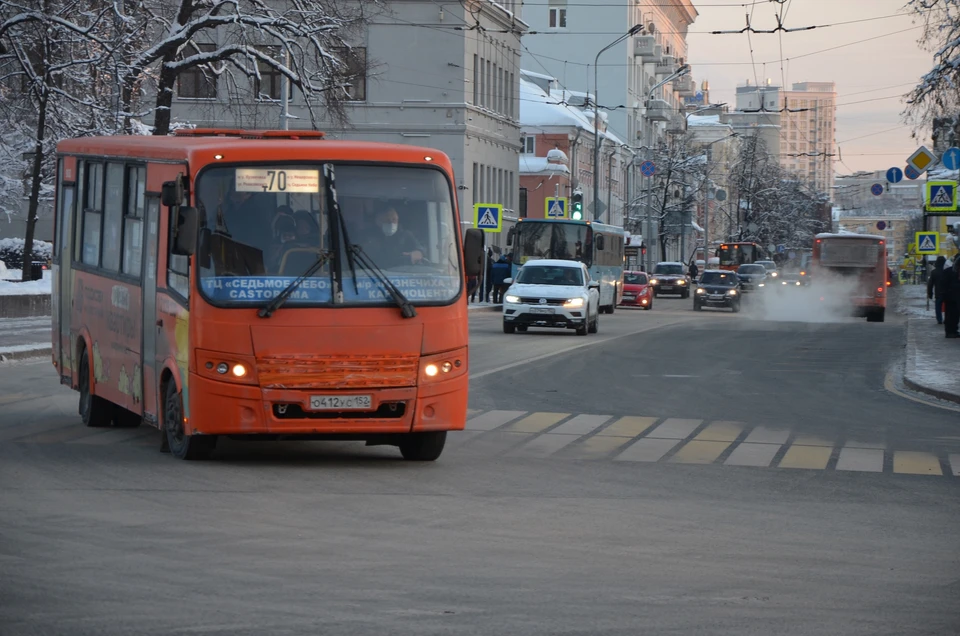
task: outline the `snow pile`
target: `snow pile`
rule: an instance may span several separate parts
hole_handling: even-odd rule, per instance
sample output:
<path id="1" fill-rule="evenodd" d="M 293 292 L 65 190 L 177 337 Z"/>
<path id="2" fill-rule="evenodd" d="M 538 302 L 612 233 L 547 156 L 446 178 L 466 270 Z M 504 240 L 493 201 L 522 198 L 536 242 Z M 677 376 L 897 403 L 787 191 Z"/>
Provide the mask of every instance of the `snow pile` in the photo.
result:
<path id="1" fill-rule="evenodd" d="M 5 261 L 0 260 L 0 280 L 7 279 L 12 277 L 4 262 Z"/>
<path id="2" fill-rule="evenodd" d="M 51 294 L 51 289 L 52 279 L 50 270 L 43 270 L 43 279 L 34 281 L 20 282 L 23 270 L 15 269 L 6 269 L 6 275 L 0 269 L 0 296 L 21 295 L 47 295 Z"/>
<path id="3" fill-rule="evenodd" d="M 20 267 L 22 263 L 24 245 L 25 241 L 21 238 L 4 238 L 0 240 L 0 261 L 2 261 L 9 267 Z M 52 258 L 52 243 L 38 240 L 33 240 L 33 255 L 32 257 L 34 261 L 45 261 Z"/>

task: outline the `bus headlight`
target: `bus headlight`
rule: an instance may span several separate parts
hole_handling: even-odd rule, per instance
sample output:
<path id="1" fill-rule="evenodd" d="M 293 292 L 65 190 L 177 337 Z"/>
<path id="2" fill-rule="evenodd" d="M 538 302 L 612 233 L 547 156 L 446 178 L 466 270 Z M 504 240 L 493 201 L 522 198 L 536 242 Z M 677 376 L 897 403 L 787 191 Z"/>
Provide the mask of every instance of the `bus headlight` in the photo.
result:
<path id="1" fill-rule="evenodd" d="M 514 295 L 505 295 L 504 298 L 504 302 L 506 303 L 513 304 L 517 304 L 520 302 L 520 298 L 518 296 Z"/>
<path id="2" fill-rule="evenodd" d="M 581 308 L 584 304 L 584 298 L 573 298 L 566 301 L 563 306 L 566 308 Z"/>
<path id="3" fill-rule="evenodd" d="M 259 381 L 255 359 L 251 356 L 246 355 L 216 352 L 197 349 L 196 353 L 197 365 L 197 374 L 209 379 L 245 384 L 257 384 Z"/>
<path id="4" fill-rule="evenodd" d="M 462 375 L 467 372 L 467 349 L 462 349 L 449 352 L 421 357 L 420 368 L 420 376 L 422 380 L 428 382 L 445 380 Z"/>

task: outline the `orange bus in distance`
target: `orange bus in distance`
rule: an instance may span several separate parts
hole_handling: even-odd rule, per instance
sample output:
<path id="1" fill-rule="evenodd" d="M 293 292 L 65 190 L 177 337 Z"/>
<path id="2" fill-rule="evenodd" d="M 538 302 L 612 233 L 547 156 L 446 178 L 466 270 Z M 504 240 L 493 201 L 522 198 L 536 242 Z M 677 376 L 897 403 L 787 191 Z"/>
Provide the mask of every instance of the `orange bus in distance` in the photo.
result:
<path id="1" fill-rule="evenodd" d="M 719 269 L 733 271 L 737 271 L 740 265 L 747 264 L 753 264 L 759 261 L 767 260 L 767 253 L 759 244 L 751 242 L 731 242 L 721 244 L 717 250 L 716 255 L 719 259 Z"/>
<path id="2" fill-rule="evenodd" d="M 465 427 L 468 380 L 468 330 L 464 278 L 479 273 L 484 238 L 478 229 L 461 234 L 451 163 L 440 151 L 410 146 L 326 140 L 317 132 L 195 129 L 168 136 L 87 137 L 59 143 L 53 269 L 53 362 L 63 383 L 79 391 L 79 413 L 85 426 L 136 426 L 142 422 L 161 428 L 162 449 L 182 459 L 204 459 L 214 450 L 218 437 L 345 439 L 398 446 L 405 459 L 432 461 L 441 455 L 447 432 Z"/>
<path id="3" fill-rule="evenodd" d="M 810 264 L 812 275 L 812 284 L 823 294 L 843 294 L 849 296 L 851 313 L 856 316 L 865 316 L 868 322 L 884 322 L 887 298 L 888 276 L 886 246 L 883 237 L 873 235 L 824 233 L 815 236 Z"/>

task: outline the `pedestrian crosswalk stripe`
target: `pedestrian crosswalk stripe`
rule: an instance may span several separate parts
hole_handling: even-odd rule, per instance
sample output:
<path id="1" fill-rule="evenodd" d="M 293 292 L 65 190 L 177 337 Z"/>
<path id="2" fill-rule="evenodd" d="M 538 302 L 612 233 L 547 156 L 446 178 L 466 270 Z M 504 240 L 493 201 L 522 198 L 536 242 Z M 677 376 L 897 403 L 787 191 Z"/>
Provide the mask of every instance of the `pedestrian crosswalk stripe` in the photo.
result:
<path id="1" fill-rule="evenodd" d="M 712 441 L 703 441 L 695 439 L 682 446 L 670 459 L 672 463 L 712 464 L 730 445 L 730 442 Z"/>
<path id="2" fill-rule="evenodd" d="M 708 426 L 695 437 L 695 440 L 704 441 L 727 442 L 732 442 L 737 439 L 744 427 L 738 423 L 732 422 L 719 421 L 712 423 Z"/>
<path id="3" fill-rule="evenodd" d="M 794 444 L 788 450 L 779 464 L 779 468 L 789 468 L 822 470 L 826 468 L 830 458 L 832 450 L 831 448 L 822 446 L 807 446 Z"/>
<path id="4" fill-rule="evenodd" d="M 893 469 L 894 473 L 925 475 L 943 475 L 939 460 L 935 455 L 923 452 L 907 451 L 895 451 L 893 459 Z"/>
<path id="5" fill-rule="evenodd" d="M 754 443 L 743 442 L 737 446 L 724 463 L 725 465 L 740 466 L 769 467 L 782 445 L 777 444 Z"/>
<path id="6" fill-rule="evenodd" d="M 774 444 L 781 445 L 785 443 L 789 437 L 790 431 L 785 429 L 781 430 L 772 429 L 762 426 L 758 426 L 752 430 L 745 440 L 748 443 Z"/>
<path id="7" fill-rule="evenodd" d="M 680 440 L 672 439 L 663 439 L 646 437 L 639 440 L 627 448 L 614 459 L 621 461 L 654 462 L 658 461 L 677 445 L 680 444 Z"/>
<path id="8" fill-rule="evenodd" d="M 492 410 L 472 418 L 466 424 L 467 430 L 475 430 L 486 431 L 493 430 L 526 414 L 526 411 Z"/>
<path id="9" fill-rule="evenodd" d="M 507 430 L 514 432 L 531 433 L 539 433 L 570 416 L 566 413 L 556 413 L 538 412 L 532 414 L 517 422 L 509 426 Z"/>
<path id="10" fill-rule="evenodd" d="M 597 433 L 598 436 L 620 436 L 634 437 L 642 434 L 657 422 L 657 418 L 649 417 L 624 416 L 620 418 L 615 422 Z"/>
<path id="11" fill-rule="evenodd" d="M 577 458 L 593 459 L 606 456 L 633 441 L 633 437 L 627 437 L 607 436 L 599 434 L 586 438 L 577 449 Z"/>
<path id="12" fill-rule="evenodd" d="M 793 445 L 806 446 L 831 447 L 834 446 L 833 442 L 814 436 L 798 436 L 793 441 Z"/>
<path id="13" fill-rule="evenodd" d="M 580 435 L 589 434 L 606 422 L 612 416 L 602 415 L 593 415 L 581 414 L 565 422 L 556 428 L 550 431 L 551 434 Z"/>
<path id="14" fill-rule="evenodd" d="M 951 466 L 952 471 L 952 475 L 960 477 L 960 454 L 949 454 L 949 462 Z"/>
<path id="15" fill-rule="evenodd" d="M 697 420 L 669 418 L 649 433 L 648 437 L 667 439 L 685 439 L 702 424 L 702 420 Z"/>
<path id="16" fill-rule="evenodd" d="M 883 450 L 863 448 L 857 448 L 846 446 L 841 450 L 835 470 L 869 472 L 883 472 L 884 455 Z"/>

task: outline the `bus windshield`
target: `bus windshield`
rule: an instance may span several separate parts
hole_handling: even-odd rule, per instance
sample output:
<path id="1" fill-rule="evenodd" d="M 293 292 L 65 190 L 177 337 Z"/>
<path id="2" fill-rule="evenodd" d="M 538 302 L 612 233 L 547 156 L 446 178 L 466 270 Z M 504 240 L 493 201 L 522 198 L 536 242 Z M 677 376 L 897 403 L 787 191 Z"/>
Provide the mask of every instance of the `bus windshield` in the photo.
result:
<path id="1" fill-rule="evenodd" d="M 329 262 L 301 283 L 289 298 L 286 305 L 332 303 L 334 273 L 340 270 L 344 303 L 386 303 L 390 297 L 374 274 L 348 258 L 342 235 L 336 244 L 331 236 L 334 220 L 329 209 L 323 164 L 266 166 L 260 165 L 215 167 L 202 171 L 196 179 L 197 205 L 202 220 L 198 256 L 200 286 L 205 296 L 216 305 L 258 306 L 275 297 L 292 281 L 309 269 L 321 255 L 329 255 Z M 460 292 L 461 280 L 457 239 L 450 185 L 441 171 L 428 168 L 366 165 L 336 165 L 335 189 L 347 236 L 413 303 L 448 303 Z M 331 255 L 332 248 L 339 243 L 339 254 Z"/>
<path id="2" fill-rule="evenodd" d="M 737 266 L 743 264 L 754 263 L 757 257 L 753 244 L 732 244 L 730 245 L 723 245 L 719 250 L 719 258 L 721 266 Z"/>
<path id="3" fill-rule="evenodd" d="M 823 267 L 860 268 L 871 268 L 877 266 L 880 253 L 880 246 L 877 242 L 858 239 L 831 238 L 822 242 L 820 250 L 820 263 Z"/>
<path id="4" fill-rule="evenodd" d="M 523 265 L 527 260 L 536 259 L 547 259 L 574 260 L 586 262 L 585 258 L 588 226 L 584 224 L 552 222 L 554 223 L 522 223 L 518 225 L 519 237 L 514 262 Z"/>

